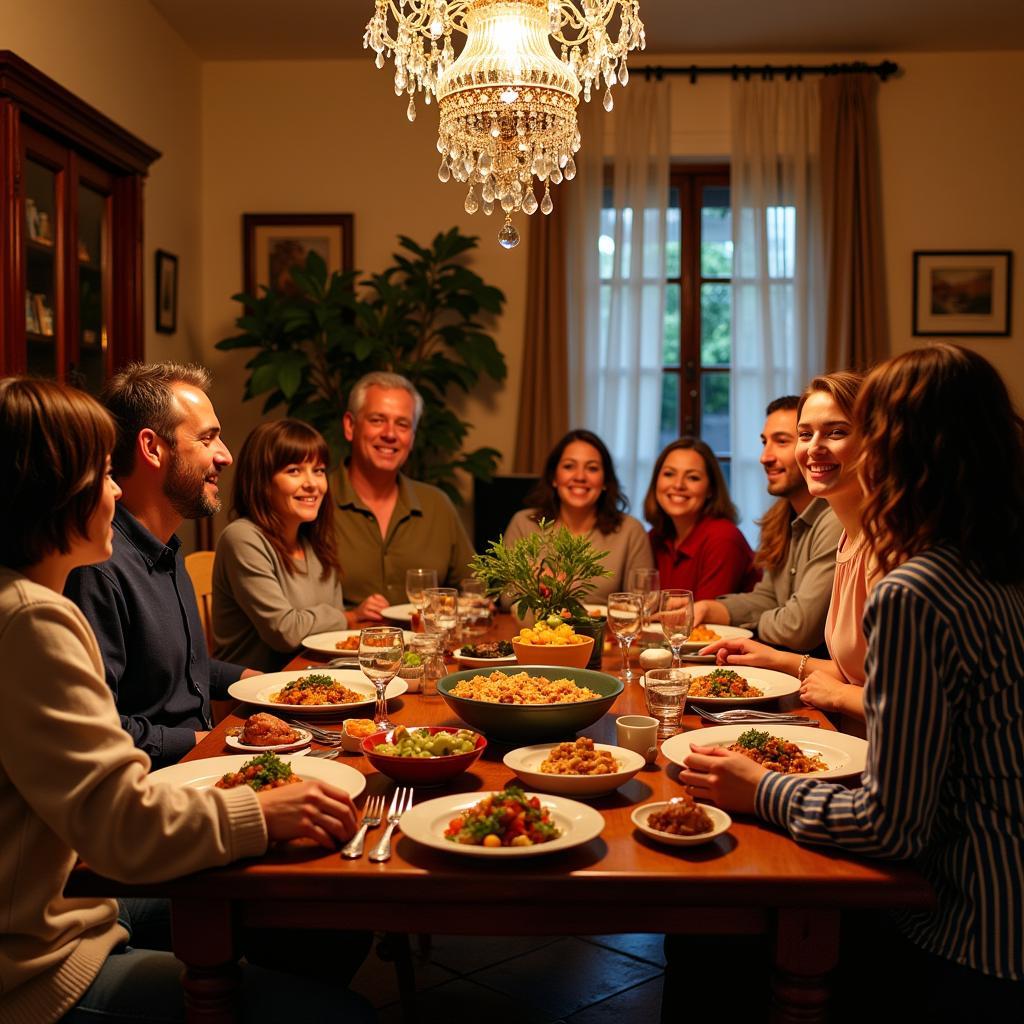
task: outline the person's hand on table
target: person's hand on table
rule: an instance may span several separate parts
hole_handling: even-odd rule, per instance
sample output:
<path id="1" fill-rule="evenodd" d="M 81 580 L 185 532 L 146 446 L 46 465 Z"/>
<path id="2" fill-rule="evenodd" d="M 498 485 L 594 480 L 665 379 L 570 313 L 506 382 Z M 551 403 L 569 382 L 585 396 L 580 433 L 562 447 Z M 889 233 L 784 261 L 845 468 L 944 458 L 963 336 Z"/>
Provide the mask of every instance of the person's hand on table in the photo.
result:
<path id="1" fill-rule="evenodd" d="M 805 704 L 830 712 L 842 713 L 863 719 L 863 688 L 848 683 L 828 671 L 816 670 L 806 676 L 801 682 L 800 697 Z"/>
<path id="2" fill-rule="evenodd" d="M 247 668 L 242 671 L 239 679 L 244 679 L 260 675 L 264 674 L 259 670 Z"/>
<path id="3" fill-rule="evenodd" d="M 712 600 L 701 600 L 694 603 L 694 626 L 705 624 L 713 624 L 730 625 L 730 617 L 725 605 L 718 601 Z"/>
<path id="4" fill-rule="evenodd" d="M 195 738 L 196 746 L 209 735 L 209 731 L 196 731 L 195 734 L 196 740 Z"/>
<path id="5" fill-rule="evenodd" d="M 722 747 L 702 746 L 691 743 L 691 754 L 685 758 L 686 769 L 679 773 L 679 781 L 689 787 L 696 799 L 709 800 L 724 809 L 753 814 L 756 789 L 762 777 L 767 773 L 767 769 L 745 756 Z"/>
<path id="6" fill-rule="evenodd" d="M 390 606 L 390 602 L 386 596 L 377 593 L 369 596 L 351 610 L 350 615 L 357 620 L 365 620 L 373 622 L 383 622 L 382 610 Z"/>
<path id="7" fill-rule="evenodd" d="M 270 841 L 277 841 L 298 838 L 309 838 L 330 850 L 350 839 L 356 829 L 356 811 L 349 795 L 336 787 L 318 780 L 312 780 L 262 791 L 257 794 L 264 816 Z"/>
<path id="8" fill-rule="evenodd" d="M 795 675 L 795 665 L 791 666 L 794 656 L 763 643 L 745 638 L 715 641 L 699 650 L 700 655 L 715 655 L 717 665 L 744 665 L 754 667 L 761 667 Z"/>

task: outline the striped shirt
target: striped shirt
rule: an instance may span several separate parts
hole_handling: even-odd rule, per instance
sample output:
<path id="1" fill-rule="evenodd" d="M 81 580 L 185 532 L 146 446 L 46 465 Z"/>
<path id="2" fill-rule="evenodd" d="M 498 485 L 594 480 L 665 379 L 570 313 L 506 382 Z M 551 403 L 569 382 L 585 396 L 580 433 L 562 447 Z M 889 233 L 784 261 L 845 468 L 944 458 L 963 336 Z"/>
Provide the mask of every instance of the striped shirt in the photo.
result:
<path id="1" fill-rule="evenodd" d="M 873 590 L 865 610 L 864 627 L 868 640 L 865 703 L 870 748 L 861 788 L 852 790 L 805 778 L 770 773 L 760 782 L 755 803 L 758 815 L 787 829 L 796 840 L 840 846 L 861 854 L 912 860 L 937 891 L 935 911 L 902 915 L 899 923 L 909 938 L 925 950 L 987 974 L 1014 980 L 1024 980 L 1024 586 L 988 583 L 952 549 L 936 549 L 913 558 L 886 576 Z"/>

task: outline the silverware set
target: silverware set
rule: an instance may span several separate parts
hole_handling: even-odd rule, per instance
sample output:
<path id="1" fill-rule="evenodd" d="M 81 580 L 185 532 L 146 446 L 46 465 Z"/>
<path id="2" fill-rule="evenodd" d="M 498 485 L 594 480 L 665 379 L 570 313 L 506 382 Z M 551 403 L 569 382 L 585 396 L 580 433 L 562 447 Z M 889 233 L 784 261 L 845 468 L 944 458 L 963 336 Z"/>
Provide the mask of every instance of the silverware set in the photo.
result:
<path id="1" fill-rule="evenodd" d="M 286 724 L 308 731 L 317 742 L 328 746 L 341 746 L 341 732 L 337 730 L 328 730 L 305 721 L 289 719 Z"/>
<path id="2" fill-rule="evenodd" d="M 391 857 L 391 840 L 395 829 L 399 824 L 402 814 L 413 806 L 414 791 L 412 787 L 398 787 L 394 792 L 386 818 L 387 826 L 381 840 L 368 856 L 372 862 L 383 862 Z M 385 797 L 381 794 L 368 799 L 359 828 L 355 836 L 342 848 L 341 856 L 347 859 L 356 859 L 362 856 L 366 836 L 368 831 L 381 825 L 385 819 L 384 810 Z"/>
<path id="3" fill-rule="evenodd" d="M 737 708 L 716 713 L 710 712 L 699 706 L 694 705 L 692 709 L 700 718 L 711 723 L 723 725 L 738 724 L 781 724 L 800 725 L 808 727 L 819 727 L 819 721 L 796 714 L 764 712 L 753 709 Z"/>

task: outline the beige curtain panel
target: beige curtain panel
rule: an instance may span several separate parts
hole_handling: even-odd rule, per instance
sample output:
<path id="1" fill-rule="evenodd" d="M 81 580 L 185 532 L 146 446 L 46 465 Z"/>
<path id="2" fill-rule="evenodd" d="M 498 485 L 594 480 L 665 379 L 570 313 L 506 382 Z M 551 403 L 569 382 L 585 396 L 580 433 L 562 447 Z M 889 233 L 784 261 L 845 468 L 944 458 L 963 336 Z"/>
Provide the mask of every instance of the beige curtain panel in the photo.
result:
<path id="1" fill-rule="evenodd" d="M 872 74 L 845 74 L 826 77 L 820 81 L 822 190 L 827 270 L 826 361 L 827 369 L 866 368 L 888 356 L 889 345 L 882 228 L 877 105 L 878 79 Z"/>

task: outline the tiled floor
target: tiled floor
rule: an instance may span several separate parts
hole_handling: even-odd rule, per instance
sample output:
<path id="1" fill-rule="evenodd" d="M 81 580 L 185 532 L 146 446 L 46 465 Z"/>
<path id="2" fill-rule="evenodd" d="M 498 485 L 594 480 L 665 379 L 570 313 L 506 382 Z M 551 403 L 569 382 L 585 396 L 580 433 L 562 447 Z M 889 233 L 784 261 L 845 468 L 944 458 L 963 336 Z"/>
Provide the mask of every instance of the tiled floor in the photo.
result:
<path id="1" fill-rule="evenodd" d="M 592 937 L 496 938 L 433 936 L 428 957 L 415 956 L 418 1018 L 422 1024 L 452 1019 L 454 1010 L 460 1019 L 486 1020 L 491 1024 L 608 1024 L 656 1024 L 659 1018 L 664 960 L 661 935 L 636 934 Z M 351 985 L 377 1007 L 380 1024 L 400 1024 L 403 1020 L 393 965 L 383 961 L 374 949 Z"/>

